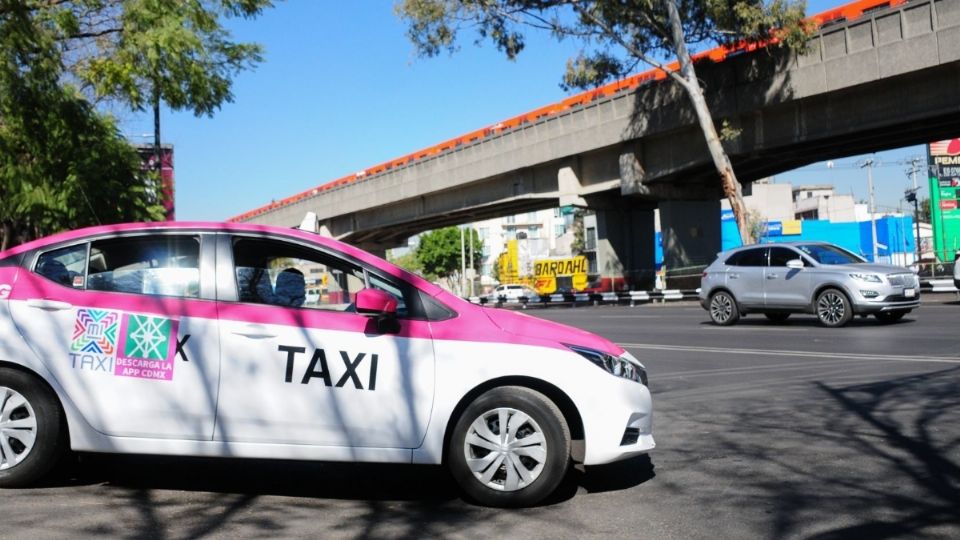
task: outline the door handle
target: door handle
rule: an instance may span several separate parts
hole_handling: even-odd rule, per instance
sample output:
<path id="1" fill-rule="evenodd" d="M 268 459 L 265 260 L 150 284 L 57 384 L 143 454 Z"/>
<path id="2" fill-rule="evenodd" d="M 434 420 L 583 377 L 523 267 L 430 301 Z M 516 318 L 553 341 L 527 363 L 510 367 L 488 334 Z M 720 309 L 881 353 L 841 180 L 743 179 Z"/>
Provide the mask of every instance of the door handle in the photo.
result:
<path id="1" fill-rule="evenodd" d="M 266 326 L 258 324 L 248 324 L 239 329 L 232 330 L 231 333 L 237 335 L 254 339 L 267 339 L 277 337 L 277 334 L 270 331 Z"/>
<path id="2" fill-rule="evenodd" d="M 733 273 L 735 274 L 729 274 L 729 278 L 732 279 L 739 279 L 739 274 Z"/>
<path id="3" fill-rule="evenodd" d="M 55 311 L 71 309 L 73 306 L 69 303 L 61 301 L 48 299 L 39 299 L 36 298 L 32 299 L 28 299 L 26 304 L 30 307 L 50 311 Z"/>
<path id="4" fill-rule="evenodd" d="M 769 280 L 770 279 L 777 279 L 779 275 L 775 274 L 769 274 L 765 277 Z"/>

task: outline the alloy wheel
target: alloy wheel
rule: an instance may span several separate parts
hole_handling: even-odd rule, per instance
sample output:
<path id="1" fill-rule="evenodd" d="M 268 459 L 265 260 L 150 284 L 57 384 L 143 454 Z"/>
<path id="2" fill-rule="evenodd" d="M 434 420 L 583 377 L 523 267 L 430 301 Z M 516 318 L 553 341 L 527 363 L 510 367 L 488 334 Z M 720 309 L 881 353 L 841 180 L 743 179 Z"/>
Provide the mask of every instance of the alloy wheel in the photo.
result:
<path id="1" fill-rule="evenodd" d="M 711 301 L 710 308 L 710 313 L 713 320 L 720 324 L 727 322 L 733 314 L 733 303 L 731 298 L 725 294 L 715 294 Z"/>
<path id="2" fill-rule="evenodd" d="M 832 325 L 836 325 L 844 318 L 846 309 L 844 299 L 838 292 L 828 291 L 820 296 L 817 307 L 817 313 L 819 318 L 826 323 Z"/>

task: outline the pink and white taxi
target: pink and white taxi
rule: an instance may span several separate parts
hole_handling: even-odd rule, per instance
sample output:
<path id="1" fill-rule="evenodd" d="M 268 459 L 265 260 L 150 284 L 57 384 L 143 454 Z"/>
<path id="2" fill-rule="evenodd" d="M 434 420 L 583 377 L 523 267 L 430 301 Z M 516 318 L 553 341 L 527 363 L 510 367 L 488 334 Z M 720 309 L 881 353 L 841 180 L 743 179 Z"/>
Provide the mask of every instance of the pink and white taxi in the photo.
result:
<path id="1" fill-rule="evenodd" d="M 0 252 L 0 487 L 25 486 L 47 474 L 65 451 L 400 463 L 445 464 L 469 498 L 486 505 L 515 506 L 536 504 L 555 490 L 573 460 L 590 466 L 624 459 L 653 449 L 651 400 L 644 367 L 624 349 L 597 335 L 516 313 L 472 305 L 415 275 L 354 247 L 306 231 L 249 225 L 177 222 L 105 226 L 63 233 Z"/>

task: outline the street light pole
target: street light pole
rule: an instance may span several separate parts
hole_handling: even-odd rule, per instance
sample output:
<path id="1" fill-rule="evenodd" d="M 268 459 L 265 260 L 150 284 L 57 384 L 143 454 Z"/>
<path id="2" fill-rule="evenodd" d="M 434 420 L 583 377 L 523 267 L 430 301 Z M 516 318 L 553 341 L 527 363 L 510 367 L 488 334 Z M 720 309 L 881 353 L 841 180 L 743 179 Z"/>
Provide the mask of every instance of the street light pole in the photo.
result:
<path id="1" fill-rule="evenodd" d="M 871 226 L 871 232 L 872 254 L 873 258 L 872 262 L 876 263 L 878 258 L 877 233 L 875 217 L 874 194 L 872 174 L 872 168 L 874 164 L 874 160 L 872 158 L 864 161 L 860 168 L 867 168 L 868 172 L 869 207 Z"/>
<path id="2" fill-rule="evenodd" d="M 461 265 L 460 288 L 460 295 L 463 296 L 465 292 L 465 274 L 466 268 L 465 247 L 464 228 L 460 226 L 461 253 Z"/>

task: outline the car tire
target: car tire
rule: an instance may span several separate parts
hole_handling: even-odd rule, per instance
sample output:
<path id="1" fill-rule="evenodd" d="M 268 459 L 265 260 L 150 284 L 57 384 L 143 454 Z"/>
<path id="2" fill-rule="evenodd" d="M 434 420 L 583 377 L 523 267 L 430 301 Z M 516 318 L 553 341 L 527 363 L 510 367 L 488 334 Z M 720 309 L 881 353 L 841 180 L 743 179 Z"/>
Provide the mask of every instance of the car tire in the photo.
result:
<path id="1" fill-rule="evenodd" d="M 764 313 L 765 317 L 772 322 L 777 323 L 782 323 L 786 321 L 790 317 L 791 313 Z"/>
<path id="2" fill-rule="evenodd" d="M 0 368 L 0 488 L 24 487 L 34 484 L 54 468 L 68 447 L 65 417 L 59 402 L 52 390 L 36 377 L 21 371 L 8 368 Z"/>
<path id="3" fill-rule="evenodd" d="M 893 323 L 898 321 L 902 319 L 909 311 L 890 311 L 886 312 L 879 312 L 875 314 L 876 319 L 880 322 L 886 324 Z"/>
<path id="4" fill-rule="evenodd" d="M 837 328 L 846 325 L 853 317 L 853 310 L 850 302 L 846 295 L 840 290 L 833 288 L 829 288 L 822 291 L 817 297 L 815 304 L 815 312 L 821 324 L 826 327 Z"/>
<path id="5" fill-rule="evenodd" d="M 740 319 L 740 313 L 735 298 L 729 293 L 725 291 L 719 291 L 711 295 L 708 309 L 712 323 L 721 326 L 727 326 L 735 324 Z"/>
<path id="6" fill-rule="evenodd" d="M 478 397 L 461 414 L 455 426 L 447 448 L 447 462 L 452 475 L 468 498 L 482 505 L 497 507 L 525 507 L 537 504 L 553 493 L 566 475 L 570 462 L 571 435 L 566 422 L 557 406 L 543 394 L 524 387 L 508 386 L 491 389 Z M 508 433 L 501 438 L 500 423 L 506 421 Z M 519 438 L 512 434 L 523 434 Z"/>

